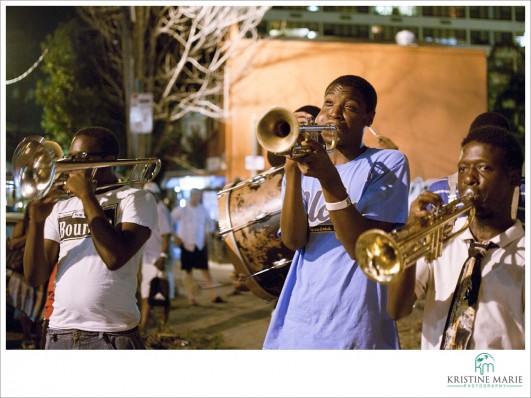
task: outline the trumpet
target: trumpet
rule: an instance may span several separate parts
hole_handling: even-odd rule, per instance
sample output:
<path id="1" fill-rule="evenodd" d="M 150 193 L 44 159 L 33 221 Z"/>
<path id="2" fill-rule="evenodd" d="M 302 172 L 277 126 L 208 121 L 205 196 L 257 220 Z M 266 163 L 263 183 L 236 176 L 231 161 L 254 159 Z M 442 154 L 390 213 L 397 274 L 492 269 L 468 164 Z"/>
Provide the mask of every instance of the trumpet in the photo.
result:
<path id="1" fill-rule="evenodd" d="M 388 233 L 380 229 L 372 229 L 364 232 L 358 239 L 355 250 L 357 261 L 364 273 L 372 280 L 385 284 L 391 283 L 394 278 L 409 267 L 415 264 L 418 259 L 424 257 L 428 262 L 440 257 L 444 245 L 467 229 L 475 214 L 475 208 L 472 202 L 475 195 L 474 191 L 470 188 L 465 191 L 463 196 L 439 208 L 432 214 L 399 230 Z M 468 213 L 466 222 L 458 231 L 452 232 L 456 218 Z"/>
<path id="2" fill-rule="evenodd" d="M 257 124 L 257 129 L 256 133 L 258 142 L 267 150 L 277 155 L 286 156 L 294 158 L 303 156 L 311 152 L 311 149 L 298 143 L 300 136 L 303 135 L 305 139 L 312 139 L 318 142 L 323 142 L 321 134 L 328 131 L 331 136 L 331 142 L 322 144 L 328 152 L 336 148 L 337 140 L 337 130 L 335 126 L 327 125 L 327 126 L 311 123 L 304 125 L 299 125 L 296 116 L 287 109 L 279 107 L 273 107 L 260 118 Z"/>
<path id="3" fill-rule="evenodd" d="M 61 179 L 61 173 L 77 170 L 94 169 L 106 167 L 133 166 L 129 176 L 122 181 L 114 185 L 125 185 L 142 184 L 153 180 L 161 169 L 161 161 L 155 158 L 135 159 L 118 159 L 114 161 L 90 162 L 76 162 L 63 158 L 63 152 L 60 146 L 53 141 L 46 140 L 39 136 L 27 136 L 17 146 L 12 157 L 13 171 L 13 179 L 17 192 L 26 200 L 42 199 L 54 185 L 65 184 Z"/>

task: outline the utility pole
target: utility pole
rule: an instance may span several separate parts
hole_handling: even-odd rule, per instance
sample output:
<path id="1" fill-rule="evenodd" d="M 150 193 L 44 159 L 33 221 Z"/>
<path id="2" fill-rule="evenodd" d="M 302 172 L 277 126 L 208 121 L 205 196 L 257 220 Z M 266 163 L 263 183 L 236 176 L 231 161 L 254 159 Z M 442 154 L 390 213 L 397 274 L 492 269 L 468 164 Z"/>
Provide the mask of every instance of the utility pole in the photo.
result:
<path id="1" fill-rule="evenodd" d="M 138 7 L 130 6 L 122 8 L 123 55 L 124 94 L 126 107 L 125 111 L 127 135 L 128 158 L 147 158 L 150 151 L 151 137 L 151 131 L 136 131 L 131 124 L 132 106 L 132 98 L 134 94 L 138 94 L 144 92 L 144 41 L 145 21 L 144 14 L 146 11 L 145 7 Z"/>
<path id="2" fill-rule="evenodd" d="M 132 133 L 131 131 L 130 120 L 131 100 L 134 84 L 134 80 L 133 65 L 134 63 L 132 47 L 132 41 L 130 25 L 130 15 L 128 7 L 122 7 L 122 31 L 123 45 L 122 49 L 123 67 L 123 78 L 125 102 L 126 138 L 127 136 L 127 158 L 138 158 Z"/>

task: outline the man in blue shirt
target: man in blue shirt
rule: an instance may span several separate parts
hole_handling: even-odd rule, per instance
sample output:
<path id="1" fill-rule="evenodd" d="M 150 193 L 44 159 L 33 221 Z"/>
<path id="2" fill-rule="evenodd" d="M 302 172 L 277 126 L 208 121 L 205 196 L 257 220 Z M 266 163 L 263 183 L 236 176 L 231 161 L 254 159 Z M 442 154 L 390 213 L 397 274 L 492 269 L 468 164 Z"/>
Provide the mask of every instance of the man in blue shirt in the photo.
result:
<path id="1" fill-rule="evenodd" d="M 371 84 L 360 76 L 346 75 L 336 79 L 326 88 L 323 104 L 315 122 L 319 125 L 334 125 L 338 134 L 336 148 L 329 153 L 319 144 L 311 139 L 302 143 L 313 149 L 311 153 L 286 160 L 282 193 L 281 232 L 283 244 L 296 252 L 274 312 L 264 343 L 264 349 L 399 349 L 397 326 L 386 311 L 387 287 L 369 279 L 359 267 L 354 255 L 358 235 L 371 228 L 379 228 L 389 231 L 405 222 L 408 214 L 409 166 L 406 156 L 398 150 L 370 148 L 363 145 L 364 130 L 374 122 L 377 98 L 376 92 Z M 298 113 L 299 121 L 304 122 L 309 115 Z M 328 133 L 322 133 L 326 142 L 333 140 Z"/>

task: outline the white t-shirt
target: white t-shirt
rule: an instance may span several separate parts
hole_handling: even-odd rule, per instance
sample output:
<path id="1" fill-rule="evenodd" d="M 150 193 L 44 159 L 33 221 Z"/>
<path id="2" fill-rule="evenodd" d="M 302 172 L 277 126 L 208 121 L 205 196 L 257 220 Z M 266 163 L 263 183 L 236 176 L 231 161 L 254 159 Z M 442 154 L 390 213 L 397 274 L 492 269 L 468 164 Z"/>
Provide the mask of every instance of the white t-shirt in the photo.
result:
<path id="1" fill-rule="evenodd" d="M 173 209 L 171 214 L 173 221 L 177 223 L 177 235 L 183 242 L 183 244 L 187 250 L 192 251 L 194 250 L 194 245 L 200 250 L 204 249 L 206 242 L 206 235 L 214 231 L 213 222 L 206 208 L 200 204 L 195 207 L 188 205 L 185 207 L 177 207 Z"/>
<path id="2" fill-rule="evenodd" d="M 525 258 L 524 231 L 519 220 L 514 225 L 490 241 L 499 245 L 499 248 L 489 250 L 482 262 L 482 278 L 480 286 L 476 316 L 469 349 L 525 349 L 524 325 L 525 281 Z M 446 245 L 440 257 L 431 263 L 427 263 L 422 259 L 417 262 L 415 294 L 419 298 L 425 298 L 425 302 L 421 345 L 421 349 L 439 349 L 449 309 L 462 266 L 468 255 L 468 246 L 465 239 L 474 239 L 469 229 Z M 456 230 L 462 226 L 467 219 L 458 219 L 453 229 Z"/>
<path id="3" fill-rule="evenodd" d="M 144 263 L 154 264 L 160 256 L 162 249 L 162 236 L 165 235 L 171 234 L 171 218 L 169 210 L 163 202 L 157 202 L 157 221 L 154 225 L 151 235 L 145 245 L 143 260 Z"/>
<path id="4" fill-rule="evenodd" d="M 140 315 L 137 305 L 136 294 L 138 279 L 138 271 L 143 252 L 143 247 L 120 269 L 112 271 L 108 269 L 95 249 L 80 198 L 74 197 L 57 203 L 45 223 L 44 238 L 58 242 L 60 246 L 55 290 L 54 307 L 49 326 L 55 329 L 77 329 L 89 331 L 101 331 L 108 332 L 128 330 L 138 325 Z M 153 229 L 153 225 L 156 220 L 156 202 L 151 192 L 127 187 L 122 187 L 96 196 L 109 222 L 115 226 L 121 223 L 133 223 Z"/>

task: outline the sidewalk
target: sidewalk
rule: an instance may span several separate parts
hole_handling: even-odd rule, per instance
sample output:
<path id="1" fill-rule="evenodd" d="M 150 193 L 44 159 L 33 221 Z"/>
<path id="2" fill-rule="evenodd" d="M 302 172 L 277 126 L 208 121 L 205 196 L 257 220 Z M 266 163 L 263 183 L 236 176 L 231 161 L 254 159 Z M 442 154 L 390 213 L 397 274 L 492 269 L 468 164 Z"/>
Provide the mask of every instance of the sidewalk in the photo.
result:
<path id="1" fill-rule="evenodd" d="M 214 281 L 224 285 L 218 288 L 218 292 L 228 302 L 221 304 L 211 303 L 210 293 L 203 289 L 198 297 L 199 306 L 190 306 L 185 298 L 182 283 L 182 273 L 179 260 L 174 265 L 176 287 L 180 295 L 172 300 L 172 309 L 170 313 L 169 328 L 177 335 L 187 340 L 190 344 L 184 347 L 180 346 L 178 339 L 152 348 L 157 349 L 180 349 L 184 348 L 193 349 L 261 349 L 274 307 L 274 303 L 267 303 L 250 292 L 244 292 L 239 295 L 230 295 L 233 291 L 230 275 L 233 270 L 233 265 L 209 261 L 209 267 Z M 423 308 L 423 302 L 419 302 L 412 314 L 398 321 L 397 326 L 399 332 L 402 350 L 415 350 L 420 349 L 420 342 Z M 150 334 L 158 333 L 156 324 L 151 323 Z M 194 276 L 199 277 L 198 271 L 194 271 Z"/>
<path id="2" fill-rule="evenodd" d="M 234 289 L 231 282 L 232 264 L 209 262 L 209 268 L 214 282 L 218 282 L 221 286 L 215 288 L 226 303 L 212 303 L 210 293 L 205 289 L 199 290 L 197 294 L 198 306 L 189 305 L 184 294 L 183 281 L 183 273 L 180 269 L 180 261 L 175 261 L 174 266 L 174 277 L 177 296 L 172 300 L 169 322 L 166 330 L 161 331 L 173 333 L 189 342 L 187 346 L 180 345 L 182 340 L 162 337 L 162 341 L 156 337 L 159 332 L 158 323 L 161 318 L 162 308 L 154 308 L 148 326 L 148 343 L 154 349 L 261 349 L 273 307 L 273 303 L 267 303 L 250 292 L 242 292 L 237 295 L 232 295 Z M 200 271 L 194 271 L 194 276 L 199 283 Z"/>

